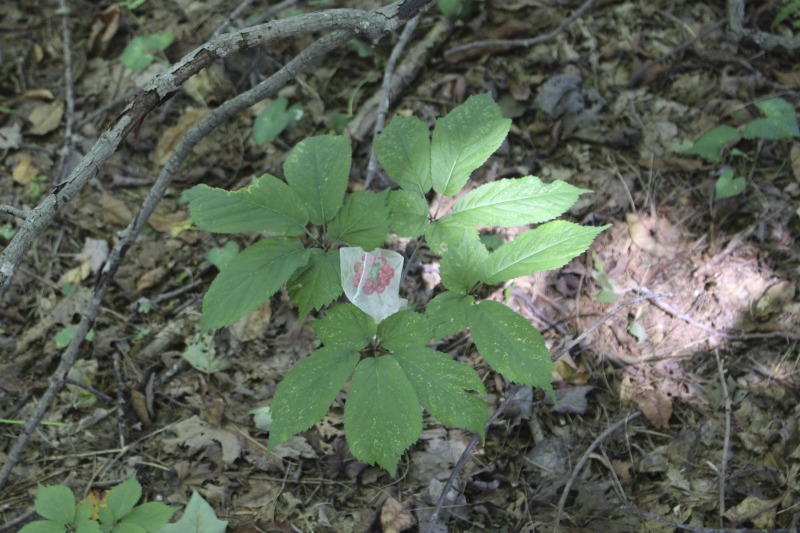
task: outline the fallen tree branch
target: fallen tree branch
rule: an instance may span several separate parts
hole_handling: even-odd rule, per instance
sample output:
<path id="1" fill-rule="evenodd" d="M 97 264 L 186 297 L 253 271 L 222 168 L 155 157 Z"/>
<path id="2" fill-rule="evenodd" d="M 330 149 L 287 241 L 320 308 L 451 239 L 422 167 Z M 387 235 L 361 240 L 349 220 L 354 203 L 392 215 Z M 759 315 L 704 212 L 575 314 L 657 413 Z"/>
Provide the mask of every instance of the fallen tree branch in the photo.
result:
<path id="1" fill-rule="evenodd" d="M 383 35 L 394 30 L 404 21 L 414 16 L 419 9 L 432 0 L 403 0 L 369 12 L 351 9 L 338 9 L 312 13 L 270 22 L 216 38 L 200 46 L 166 71 L 155 78 L 139 92 L 64 181 L 55 188 L 30 214 L 9 244 L 0 254 L 0 297 L 12 278 L 17 267 L 37 236 L 49 226 L 58 212 L 98 173 L 100 168 L 115 152 L 127 135 L 139 126 L 149 112 L 173 95 L 187 79 L 215 61 L 249 48 L 310 32 L 351 31 L 376 41 Z"/>
<path id="2" fill-rule="evenodd" d="M 743 40 L 747 40 L 751 41 L 764 51 L 772 51 L 777 48 L 783 47 L 790 52 L 796 52 L 800 51 L 800 39 L 773 34 L 756 30 L 751 30 L 744 27 L 744 0 L 727 0 L 728 33 L 731 40 L 738 42 Z"/>
<path id="3" fill-rule="evenodd" d="M 139 210 L 126 228 L 119 234 L 120 238 L 110 253 L 92 297 L 83 313 L 70 344 L 64 351 L 57 369 L 50 378 L 47 389 L 28 419 L 22 432 L 9 452 L 7 459 L 0 470 L 0 491 L 5 486 L 14 467 L 19 461 L 30 438 L 65 383 L 69 371 L 76 361 L 81 345 L 100 309 L 101 303 L 127 251 L 131 247 L 163 196 L 176 173 L 195 145 L 212 131 L 255 103 L 275 93 L 298 75 L 300 71 L 319 61 L 332 50 L 360 33 L 374 34 L 376 39 L 385 31 L 394 31 L 405 19 L 415 16 L 415 11 L 409 11 L 408 3 L 418 10 L 431 0 L 406 0 L 371 12 L 357 12 L 359 16 L 347 19 L 354 23 L 351 27 L 323 36 L 268 79 L 251 89 L 223 103 L 187 132 L 170 156 Z M 40 212 L 41 205 L 30 214 L 25 226 L 44 229 L 55 214 L 81 188 L 75 184 L 80 181 L 84 183 L 98 171 L 100 163 L 97 158 L 90 158 L 94 147 L 76 169 L 85 168 L 84 173 L 72 176 L 62 189 L 54 191 L 50 197 L 55 204 Z M 105 135 L 120 142 L 131 129 L 133 109 L 141 109 L 143 104 L 139 103 L 153 90 L 163 100 L 157 84 L 151 83 L 135 99 Z M 1 256 L 0 269 L 4 270 L 4 281 L 9 279 L 21 257 L 7 256 L 8 247 Z M 101 153 L 109 157 L 118 144 L 106 143 Z M 379 28 L 370 26 L 371 22 L 376 20 L 375 13 L 381 23 Z M 72 187 L 71 196 L 62 194 L 67 187 Z M 186 57 L 199 57 L 197 50 Z M 186 58 L 178 64 L 186 64 Z M 174 84 L 174 74 L 170 82 Z M 87 158 L 92 160 L 85 165 Z"/>

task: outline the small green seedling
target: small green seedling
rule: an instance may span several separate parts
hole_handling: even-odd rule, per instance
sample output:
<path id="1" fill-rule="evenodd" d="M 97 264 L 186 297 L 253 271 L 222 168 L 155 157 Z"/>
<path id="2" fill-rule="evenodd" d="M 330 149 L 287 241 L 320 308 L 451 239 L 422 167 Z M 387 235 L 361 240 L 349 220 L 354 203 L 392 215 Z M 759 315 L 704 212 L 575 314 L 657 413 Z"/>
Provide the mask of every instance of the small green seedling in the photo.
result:
<path id="1" fill-rule="evenodd" d="M 478 351 L 490 367 L 513 382 L 542 388 L 552 395 L 550 354 L 541 334 L 529 321 L 503 304 L 479 298 L 489 288 L 538 271 L 559 268 L 586 250 L 603 227 L 589 227 L 553 219 L 569 209 L 585 191 L 560 181 L 546 183 L 534 176 L 488 182 L 460 196 L 448 213 L 440 213 L 442 197 L 460 194 L 474 170 L 480 167 L 505 139 L 511 125 L 489 94 L 474 96 L 436 122 L 433 132 L 417 117 L 396 116 L 375 141 L 375 153 L 390 178 L 400 187 L 396 190 L 347 192 L 352 153 L 347 138 L 336 136 L 307 137 L 291 150 L 284 165 L 285 181 L 266 174 L 245 189 L 230 192 L 200 184 L 185 193 L 193 221 L 200 229 L 220 233 L 263 232 L 271 233 L 235 256 L 213 281 L 203 300 L 201 330 L 227 327 L 262 304 L 284 284 L 301 317 L 327 307 L 323 316 L 311 323 L 321 346 L 289 371 L 276 390 L 271 406 L 270 449 L 320 421 L 346 382 L 350 381 L 344 415 L 345 433 L 352 454 L 360 460 L 383 467 L 393 476 L 401 455 L 422 433 L 422 408 L 443 423 L 465 428 L 483 436 L 489 406 L 478 396 L 486 391 L 477 371 L 436 350 L 435 342 L 469 328 Z M 442 256 L 438 264 L 443 287 L 423 311 L 398 296 L 405 257 L 380 247 L 390 241 L 390 234 L 416 239 Z M 509 242 L 481 239 L 477 226 L 511 227 L 538 224 Z M 439 204 L 432 209 L 427 199 L 433 189 Z M 344 292 L 350 302 L 331 305 Z"/>
<path id="2" fill-rule="evenodd" d="M 62 349 L 66 348 L 72 340 L 77 329 L 77 326 L 68 326 L 63 328 L 55 335 L 54 340 L 57 348 Z M 85 336 L 85 340 L 91 342 L 94 337 L 94 330 L 90 329 Z"/>
<path id="3" fill-rule="evenodd" d="M 41 198 L 44 186 L 46 185 L 47 179 L 47 175 L 40 175 L 33 177 L 28 186 L 27 194 L 33 201 L 37 201 Z"/>
<path id="4" fill-rule="evenodd" d="M 700 137 L 694 142 L 686 142 L 681 145 L 672 147 L 673 151 L 680 153 L 699 156 L 713 163 L 721 163 L 727 150 L 730 150 L 730 157 L 741 153 L 733 147 L 743 139 L 748 140 L 758 139 L 768 141 L 774 141 L 800 137 L 800 131 L 794 107 L 782 98 L 772 98 L 755 103 L 764 116 L 756 118 L 737 128 L 727 125 L 719 125 Z M 718 200 L 739 195 L 747 187 L 745 178 L 735 176 L 734 170 L 726 169 L 720 173 L 715 186 L 715 199 Z"/>
<path id="5" fill-rule="evenodd" d="M 153 63 L 156 59 L 163 59 L 163 51 L 173 42 L 173 36 L 172 32 L 167 31 L 162 33 L 158 33 L 146 36 L 140 36 L 134 37 L 126 47 L 120 59 L 123 65 L 127 68 L 134 71 L 143 71 Z"/>
<path id="6" fill-rule="evenodd" d="M 87 500 L 77 505 L 72 490 L 63 485 L 46 486 L 40 485 L 35 502 L 35 510 L 45 520 L 39 520 L 29 523 L 21 529 L 19 533 L 158 533 L 169 521 L 175 510 L 159 502 L 149 502 L 137 505 L 141 497 L 141 487 L 135 477 L 131 478 L 110 490 L 104 503 L 95 509 Z M 96 510 L 97 520 L 93 516 Z"/>
<path id="7" fill-rule="evenodd" d="M 772 24 L 772 30 L 775 30 L 779 25 L 785 21 L 787 21 L 792 28 L 796 31 L 800 31 L 800 0 L 783 0 L 784 7 L 777 14 Z"/>
<path id="8" fill-rule="evenodd" d="M 287 109 L 288 101 L 285 97 L 280 97 L 272 102 L 267 106 L 257 115 L 252 128 L 253 141 L 259 146 L 267 143 L 275 139 L 288 125 L 301 119 L 303 115 L 303 107 L 299 104 L 294 104 Z"/>

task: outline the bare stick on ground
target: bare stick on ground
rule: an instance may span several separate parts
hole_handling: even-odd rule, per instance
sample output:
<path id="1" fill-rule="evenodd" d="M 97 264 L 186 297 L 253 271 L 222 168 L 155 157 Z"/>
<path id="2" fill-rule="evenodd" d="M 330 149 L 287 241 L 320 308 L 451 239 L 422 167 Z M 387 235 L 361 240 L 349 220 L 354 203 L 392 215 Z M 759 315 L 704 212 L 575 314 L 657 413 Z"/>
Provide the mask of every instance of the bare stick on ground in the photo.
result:
<path id="1" fill-rule="evenodd" d="M 405 27 L 391 53 L 385 68 L 381 90 L 382 95 L 375 123 L 373 137 L 373 146 L 375 139 L 383 129 L 390 105 L 392 99 L 391 95 L 392 79 L 394 75 L 397 62 L 399 58 L 405 49 L 419 22 L 420 15 L 419 14 L 407 22 Z M 377 174 L 377 157 L 373 148 L 371 148 L 364 186 L 367 190 Z"/>
<path id="2" fill-rule="evenodd" d="M 588 11 L 593 5 L 595 0 L 586 0 L 571 16 L 563 20 L 559 27 L 547 34 L 527 39 L 510 39 L 489 40 L 473 42 L 457 46 L 450 49 L 445 52 L 445 59 L 452 61 L 457 57 L 462 55 L 482 52 L 497 51 L 506 51 L 517 48 L 527 48 L 548 42 L 554 39 L 563 32 L 576 20 Z"/>
<path id="3" fill-rule="evenodd" d="M 56 184 L 60 184 L 69 170 L 73 139 L 74 101 L 72 71 L 72 50 L 71 35 L 69 27 L 69 20 L 70 10 L 67 4 L 67 0 L 59 0 L 59 9 L 61 16 L 64 51 L 64 79 L 66 107 L 64 141 L 60 151 L 56 174 Z"/>
<path id="4" fill-rule="evenodd" d="M 641 416 L 641 412 L 636 411 L 629 414 L 624 418 L 611 426 L 607 429 L 592 442 L 580 459 L 573 470 L 563 490 L 562 495 L 559 501 L 557 514 L 554 526 L 554 532 L 558 532 L 560 522 L 569 493 L 576 479 L 591 455 L 594 451 L 607 437 L 620 428 L 626 425 L 631 421 Z"/>
<path id="5" fill-rule="evenodd" d="M 719 474 L 719 504 L 720 526 L 722 526 L 725 512 L 725 487 L 727 476 L 727 470 L 728 456 L 730 444 L 732 406 L 727 384 L 724 367 L 719 354 L 719 349 L 715 349 L 715 356 L 719 373 L 721 386 L 725 401 L 725 431 L 723 448 Z"/>

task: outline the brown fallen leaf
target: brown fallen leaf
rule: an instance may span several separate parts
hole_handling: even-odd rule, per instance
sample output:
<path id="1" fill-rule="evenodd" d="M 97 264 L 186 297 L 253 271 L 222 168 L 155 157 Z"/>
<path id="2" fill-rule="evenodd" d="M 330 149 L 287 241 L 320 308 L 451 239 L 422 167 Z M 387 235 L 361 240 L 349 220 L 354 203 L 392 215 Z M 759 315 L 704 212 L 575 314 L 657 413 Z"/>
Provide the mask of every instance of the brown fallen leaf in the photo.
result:
<path id="1" fill-rule="evenodd" d="M 29 185 L 34 178 L 38 175 L 38 169 L 27 154 L 23 154 L 20 158 L 20 160 L 13 169 L 12 176 L 13 181 L 21 185 L 25 186 Z"/>
<path id="2" fill-rule="evenodd" d="M 27 91 L 24 96 L 25 99 L 31 100 L 35 100 L 50 101 L 54 99 L 54 95 L 50 90 L 46 89 L 33 89 Z"/>
<path id="3" fill-rule="evenodd" d="M 636 245 L 650 255 L 657 257 L 665 257 L 670 258 L 674 256 L 674 251 L 657 240 L 639 215 L 635 213 L 626 213 L 626 220 L 631 238 Z"/>
<path id="4" fill-rule="evenodd" d="M 59 100 L 49 103 L 40 105 L 33 109 L 28 117 L 28 121 L 33 125 L 27 133 L 34 135 L 45 135 L 53 131 L 59 127 L 62 118 L 64 114 L 65 107 L 63 101 Z"/>
<path id="5" fill-rule="evenodd" d="M 385 502 L 381 509 L 381 524 L 383 533 L 399 533 L 412 527 L 417 522 L 407 506 L 390 496 Z"/>
<path id="6" fill-rule="evenodd" d="M 118 31 L 120 16 L 120 8 L 118 4 L 114 3 L 103 11 L 95 16 L 91 29 L 89 40 L 89 51 L 92 56 L 99 56 L 104 53 L 110 41 Z"/>
<path id="7" fill-rule="evenodd" d="M 669 429 L 669 420 L 671 417 L 673 409 L 672 404 L 672 399 L 659 391 L 650 389 L 640 392 L 634 395 L 632 399 L 639 409 L 645 416 L 657 429 Z"/>
<path id="8" fill-rule="evenodd" d="M 131 220 L 133 216 L 132 212 L 123 201 L 115 197 L 104 191 L 102 195 L 103 220 L 108 223 L 126 226 Z"/>
<path id="9" fill-rule="evenodd" d="M 794 142 L 790 150 L 790 158 L 792 170 L 794 177 L 797 181 L 800 181 L 800 143 Z"/>

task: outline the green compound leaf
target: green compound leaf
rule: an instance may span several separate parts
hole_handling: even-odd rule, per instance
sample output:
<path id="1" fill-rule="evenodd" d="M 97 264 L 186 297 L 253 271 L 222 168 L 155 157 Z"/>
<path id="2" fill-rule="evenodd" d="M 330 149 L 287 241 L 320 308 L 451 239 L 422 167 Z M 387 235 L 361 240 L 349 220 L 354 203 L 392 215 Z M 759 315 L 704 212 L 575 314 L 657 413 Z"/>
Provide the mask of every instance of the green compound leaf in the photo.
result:
<path id="1" fill-rule="evenodd" d="M 489 253 L 474 228 L 463 228 L 457 238 L 453 235 L 446 236 L 447 249 L 441 258 L 440 267 L 440 274 L 443 285 L 450 291 L 461 293 L 468 293 L 482 278 L 485 265 L 489 257 Z"/>
<path id="2" fill-rule="evenodd" d="M 599 227 L 583 226 L 565 221 L 553 221 L 521 234 L 513 241 L 502 246 L 490 255 L 485 265 L 484 281 L 489 284 L 499 283 L 539 271 L 559 268 L 588 249 L 594 238 L 610 225 Z"/>
<path id="3" fill-rule="evenodd" d="M 753 139 L 780 140 L 795 137 L 800 137 L 800 130 L 795 110 L 792 104 L 781 98 L 772 98 L 755 103 L 756 105 L 766 117 L 755 119 L 747 124 L 744 133 L 744 139 Z"/>
<path id="4" fill-rule="evenodd" d="M 73 523 L 75 527 L 75 533 L 101 533 L 100 524 L 96 521 L 91 519 L 94 510 L 89 502 L 85 501 L 79 505 L 76 510 L 75 519 Z"/>
<path id="5" fill-rule="evenodd" d="M 488 419 L 488 406 L 484 401 L 466 391 L 471 390 L 485 394 L 485 389 L 480 377 L 474 369 L 455 361 L 449 355 L 429 349 L 408 347 L 394 353 L 394 356 L 414 388 L 421 404 L 429 413 L 444 424 L 464 428 L 477 433 L 484 439 L 484 427 Z"/>
<path id="6" fill-rule="evenodd" d="M 270 429 L 269 444 L 270 449 L 286 441 L 296 434 L 309 428 L 324 417 L 327 411 L 358 363 L 360 355 L 358 351 L 350 347 L 333 346 L 318 349 L 291 369 L 277 386 L 271 406 L 273 419 Z"/>
<path id="7" fill-rule="evenodd" d="M 309 215 L 302 200 L 292 188 L 274 176 L 265 174 L 248 187 L 235 191 L 228 191 L 203 185 L 197 185 L 184 193 L 184 198 L 188 200 L 190 213 L 194 224 L 204 230 L 217 233 L 271 232 L 289 235 L 301 235 L 309 219 Z"/>
<path id="8" fill-rule="evenodd" d="M 720 200 L 737 196 L 745 190 L 746 186 L 746 179 L 743 177 L 734 177 L 734 171 L 731 169 L 727 169 L 721 173 L 715 184 L 715 200 Z"/>
<path id="9" fill-rule="evenodd" d="M 380 341 L 381 345 L 390 350 L 397 350 L 405 347 L 412 346 L 423 347 L 431 340 L 432 332 L 429 324 L 422 315 L 412 311 L 402 311 L 393 314 L 381 321 L 377 329 L 377 335 Z"/>
<path id="10" fill-rule="evenodd" d="M 67 487 L 63 485 L 55 485 L 51 486 L 39 485 L 37 496 L 35 500 L 34 507 L 37 513 L 44 518 L 62 525 L 72 523 L 75 517 L 75 500 L 72 491 Z"/>
<path id="11" fill-rule="evenodd" d="M 202 331 L 228 326 L 255 309 L 263 303 L 279 289 L 297 269 L 304 266 L 308 260 L 309 254 L 298 240 L 281 237 L 270 237 L 262 240 L 252 245 L 235 257 L 225 269 L 216 276 L 204 298 L 201 325 Z"/>
<path id="12" fill-rule="evenodd" d="M 129 69 L 136 71 L 141 71 L 146 69 L 155 59 L 155 51 L 163 52 L 172 42 L 173 38 L 173 33 L 168 31 L 161 33 L 154 34 L 147 36 L 139 36 L 132 39 L 125 49 L 120 59 L 123 65 Z"/>
<path id="13" fill-rule="evenodd" d="M 470 308 L 469 317 L 472 337 L 481 356 L 492 368 L 510 380 L 519 384 L 540 387 L 554 397 L 551 383 L 551 374 L 554 368 L 549 351 L 540 333 L 524 318 L 506 306 L 495 301 L 487 300 Z"/>
<path id="14" fill-rule="evenodd" d="M 429 208 L 427 200 L 421 194 L 400 189 L 391 191 L 389 193 L 388 205 L 389 209 L 390 230 L 399 236 L 412 238 L 423 234 L 429 224 L 429 220 L 428 216 Z"/>
<path id="15" fill-rule="evenodd" d="M 339 251 L 335 250 L 326 253 L 317 248 L 309 249 L 310 257 L 308 264 L 294 273 L 287 283 L 288 293 L 291 300 L 298 308 L 300 318 L 307 316 L 312 309 L 317 310 L 331 302 L 342 294 Z"/>
<path id="16" fill-rule="evenodd" d="M 219 520 L 216 516 L 211 506 L 194 490 L 190 501 L 179 521 L 175 523 L 166 525 L 157 533 L 225 533 L 227 526 L 227 521 Z"/>
<path id="17" fill-rule="evenodd" d="M 488 158 L 502 143 L 510 128 L 511 120 L 503 118 L 500 108 L 493 100 L 489 92 L 481 95 L 472 96 L 464 103 L 436 122 L 431 145 L 431 173 L 434 190 L 447 196 L 455 195 L 464 185 L 472 172 L 483 164 Z"/>
<path id="18" fill-rule="evenodd" d="M 342 204 L 349 177 L 351 162 L 351 150 L 348 138 L 341 136 L 323 135 L 304 139 L 293 148 L 284 164 L 284 174 L 287 182 L 303 200 L 308 209 L 311 222 L 316 225 L 323 225 L 335 216 Z"/>
<path id="19" fill-rule="evenodd" d="M 123 517 L 120 525 L 125 524 L 129 524 L 137 527 L 145 531 L 155 533 L 167 524 L 176 510 L 160 502 L 148 502 L 136 507 Z"/>
<path id="20" fill-rule="evenodd" d="M 142 495 L 141 486 L 135 476 L 133 476 L 122 483 L 111 489 L 107 497 L 106 506 L 115 520 L 118 520 L 126 516 L 135 507 Z"/>
<path id="21" fill-rule="evenodd" d="M 697 155 L 706 159 L 712 162 L 720 162 L 723 149 L 734 144 L 740 140 L 742 136 L 738 129 L 732 127 L 727 125 L 720 125 L 703 135 L 694 142 L 687 146 L 683 146 L 672 147 L 675 152 L 691 155 Z"/>
<path id="22" fill-rule="evenodd" d="M 37 520 L 26 525 L 17 533 L 67 533 L 66 525 L 56 521 L 48 520 Z"/>
<path id="23" fill-rule="evenodd" d="M 448 291 L 438 295 L 428 302 L 425 313 L 425 317 L 433 331 L 433 340 L 439 340 L 445 337 L 461 332 L 469 326 L 468 313 L 470 308 L 474 302 L 474 297 Z"/>
<path id="24" fill-rule="evenodd" d="M 321 342 L 327 346 L 349 347 L 359 350 L 367 345 L 376 334 L 377 327 L 373 318 L 352 304 L 346 303 L 337 305 L 327 310 L 325 316 L 309 323 Z"/>
<path id="25" fill-rule="evenodd" d="M 545 222 L 559 216 L 573 205 L 580 195 L 591 191 L 575 187 L 559 180 L 549 184 L 543 182 L 536 176 L 527 176 L 517 179 L 501 179 L 481 186 L 460 198 L 453 207 L 453 214 L 447 215 L 463 226 L 492 226 L 507 227 Z"/>
<path id="26" fill-rule="evenodd" d="M 345 433 L 351 452 L 358 460 L 372 464 L 378 464 L 394 477 L 396 473 L 396 467 L 402 453 L 420 437 L 422 428 L 422 417 L 420 404 L 415 391 L 396 359 L 391 356 L 366 358 L 358 364 L 352 378 L 344 415 Z"/>
<path id="27" fill-rule="evenodd" d="M 406 191 L 424 195 L 432 188 L 431 173 L 431 152 L 430 133 L 428 128 L 419 118 L 412 116 L 396 116 L 374 141 L 374 150 L 379 161 L 391 179 Z"/>
<path id="28" fill-rule="evenodd" d="M 449 216 L 446 216 L 436 220 L 428 225 L 425 231 L 425 238 L 426 242 L 435 253 L 442 254 L 446 252 L 449 247 L 449 243 L 456 241 L 457 242 L 461 240 L 465 229 L 464 226 L 458 223 Z M 476 233 L 478 232 L 473 228 L 466 228 Z"/>
<path id="29" fill-rule="evenodd" d="M 369 250 L 380 246 L 386 239 L 389 226 L 389 210 L 387 204 L 387 191 L 376 193 L 361 191 L 347 195 L 342 208 L 328 226 L 327 234 L 334 242 L 344 242 L 350 246 L 363 248 Z"/>
<path id="30" fill-rule="evenodd" d="M 287 109 L 288 101 L 285 97 L 280 97 L 273 101 L 262 110 L 257 116 L 253 124 L 252 131 L 253 139 L 256 144 L 260 146 L 269 142 L 276 138 L 291 122 L 295 122 L 303 117 L 303 109 L 299 104 L 295 104 Z"/>

